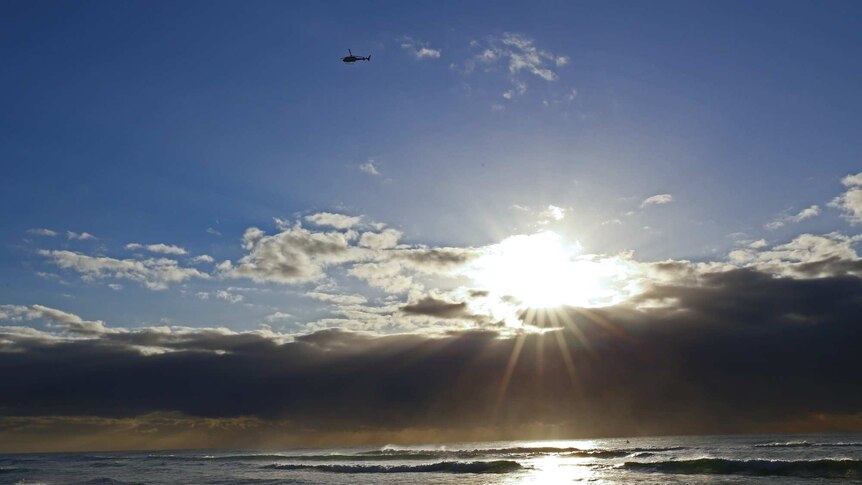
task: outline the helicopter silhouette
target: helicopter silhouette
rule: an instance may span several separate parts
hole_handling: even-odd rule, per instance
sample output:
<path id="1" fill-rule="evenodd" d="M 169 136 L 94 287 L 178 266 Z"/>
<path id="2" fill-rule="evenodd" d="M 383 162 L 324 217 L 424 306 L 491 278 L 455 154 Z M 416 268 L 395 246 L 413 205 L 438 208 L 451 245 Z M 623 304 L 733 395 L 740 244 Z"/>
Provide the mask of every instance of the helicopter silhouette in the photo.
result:
<path id="1" fill-rule="evenodd" d="M 358 61 L 370 61 L 372 56 L 357 56 L 353 55 L 351 50 L 348 48 L 349 56 L 341 58 L 342 62 L 348 63 L 352 63 Z"/>

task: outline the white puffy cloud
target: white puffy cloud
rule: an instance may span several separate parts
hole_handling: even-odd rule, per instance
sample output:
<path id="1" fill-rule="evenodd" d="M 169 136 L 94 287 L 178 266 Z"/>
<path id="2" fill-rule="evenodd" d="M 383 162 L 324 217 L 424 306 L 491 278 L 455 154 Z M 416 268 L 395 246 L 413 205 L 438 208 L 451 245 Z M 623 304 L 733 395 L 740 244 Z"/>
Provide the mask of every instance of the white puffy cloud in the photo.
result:
<path id="1" fill-rule="evenodd" d="M 415 287 L 412 276 L 406 275 L 403 273 L 404 267 L 398 261 L 388 260 L 389 261 L 358 264 L 349 270 L 349 274 L 363 280 L 370 285 L 374 287 L 379 288 L 388 293 L 396 294 L 405 292 Z"/>
<path id="2" fill-rule="evenodd" d="M 72 231 L 66 231 L 67 239 L 74 240 L 93 240 L 97 238 L 90 233 L 84 232 L 79 233 Z"/>
<path id="3" fill-rule="evenodd" d="M 765 239 L 759 239 L 748 244 L 748 247 L 755 249 L 760 249 L 765 247 L 769 245 Z"/>
<path id="4" fill-rule="evenodd" d="M 553 205 L 549 205 L 538 214 L 540 224 L 545 224 L 549 223 L 553 221 L 560 221 L 564 219 L 566 214 L 566 209 Z"/>
<path id="5" fill-rule="evenodd" d="M 152 290 L 164 290 L 172 283 L 182 282 L 192 278 L 200 278 L 205 279 L 210 276 L 193 268 L 180 267 L 177 261 L 165 258 L 154 258 L 141 260 L 125 259 L 118 259 L 102 256 L 96 257 L 65 250 L 41 250 L 37 253 L 48 258 L 59 267 L 76 271 L 86 280 L 107 279 L 127 279 L 135 281 Z"/>
<path id="6" fill-rule="evenodd" d="M 234 265 L 227 261 L 220 264 L 219 268 L 227 277 L 244 277 L 261 282 L 273 282 L 287 284 L 315 281 L 323 277 L 328 266 L 363 260 L 372 256 L 367 249 L 351 246 L 349 235 L 338 231 L 326 232 L 312 232 L 298 225 L 287 227 L 277 234 L 268 236 L 258 228 L 248 228 L 243 238 L 243 247 L 250 252 Z"/>
<path id="7" fill-rule="evenodd" d="M 642 201 L 640 205 L 641 209 L 651 205 L 661 205 L 670 203 L 674 201 L 672 194 L 658 194 L 653 196 L 649 197 Z"/>
<path id="8" fill-rule="evenodd" d="M 441 50 L 431 48 L 427 42 L 420 42 L 416 41 L 410 37 L 406 36 L 400 39 L 400 46 L 418 60 L 429 59 L 437 59 L 441 57 Z"/>
<path id="9" fill-rule="evenodd" d="M 214 263 L 214 259 L 212 256 L 204 254 L 205 255 L 202 255 L 196 256 L 191 259 L 191 262 L 195 264 L 204 263 L 210 263 L 208 264 Z"/>
<path id="10" fill-rule="evenodd" d="M 378 232 L 364 232 L 359 239 L 359 245 L 365 247 L 373 249 L 387 249 L 396 247 L 402 234 L 400 231 L 391 228 Z"/>
<path id="11" fill-rule="evenodd" d="M 364 172 L 373 176 L 379 176 L 382 174 L 378 170 L 374 164 L 374 160 L 369 160 L 359 165 L 359 169 Z"/>
<path id="12" fill-rule="evenodd" d="M 757 250 L 766 246 L 758 243 L 749 245 L 750 249 L 739 249 L 731 252 L 728 257 L 733 264 L 744 267 L 752 267 L 762 271 L 784 276 L 810 278 L 848 274 L 862 275 L 862 264 L 853 246 L 862 240 L 862 235 L 850 236 L 835 232 L 824 235 L 801 234 L 788 243 L 777 245 L 769 249 Z"/>
<path id="13" fill-rule="evenodd" d="M 362 216 L 349 216 L 341 214 L 325 212 L 322 212 L 310 215 L 304 217 L 305 220 L 319 226 L 326 226 L 333 227 L 337 229 L 347 229 L 357 225 L 362 221 Z"/>
<path id="14" fill-rule="evenodd" d="M 844 193 L 835 198 L 829 203 L 829 207 L 836 208 L 842 212 L 841 216 L 853 225 L 862 223 L 862 172 L 854 175 L 848 175 L 842 179 L 842 184 L 848 188 Z"/>
<path id="15" fill-rule="evenodd" d="M 285 321 L 293 318 L 291 314 L 279 311 L 266 316 L 264 319 L 267 323 L 273 323 Z"/>
<path id="16" fill-rule="evenodd" d="M 144 249 L 150 252 L 169 255 L 184 255 L 188 253 L 184 248 L 178 246 L 161 243 L 145 245 L 137 243 L 130 243 L 125 246 L 126 249 L 133 250 Z"/>

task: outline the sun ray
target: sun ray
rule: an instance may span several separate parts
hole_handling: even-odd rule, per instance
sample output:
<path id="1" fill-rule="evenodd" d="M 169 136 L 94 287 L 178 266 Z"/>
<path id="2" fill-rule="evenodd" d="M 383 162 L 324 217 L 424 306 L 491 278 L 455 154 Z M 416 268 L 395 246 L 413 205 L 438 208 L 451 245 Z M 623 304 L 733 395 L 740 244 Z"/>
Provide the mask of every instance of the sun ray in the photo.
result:
<path id="1" fill-rule="evenodd" d="M 524 345 L 527 334 L 522 332 L 516 337 L 509 360 L 499 387 L 498 393 L 494 408 L 494 415 L 497 415 L 501 407 L 512 376 L 516 367 L 519 356 Z"/>
<path id="2" fill-rule="evenodd" d="M 568 344 L 562 331 L 554 331 L 553 333 L 557 342 L 572 385 L 576 390 L 580 390 L 576 368 L 569 349 Z M 551 311 L 549 314 L 550 319 L 555 326 L 559 326 L 559 320 L 556 311 Z"/>

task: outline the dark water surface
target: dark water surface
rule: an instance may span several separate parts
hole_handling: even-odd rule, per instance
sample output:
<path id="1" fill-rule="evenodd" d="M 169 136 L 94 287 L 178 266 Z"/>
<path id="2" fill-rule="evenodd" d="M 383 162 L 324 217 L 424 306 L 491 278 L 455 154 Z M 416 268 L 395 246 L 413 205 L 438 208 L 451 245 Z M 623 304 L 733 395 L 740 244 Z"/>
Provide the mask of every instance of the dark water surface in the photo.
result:
<path id="1" fill-rule="evenodd" d="M 772 483 L 777 484 L 862 483 L 862 434 L 822 434 L 818 435 L 772 435 L 673 437 L 555 441 L 515 441 L 433 445 L 272 450 L 204 450 L 0 455 L 0 483 L 5 484 L 319 484 L 409 483 L 530 484 L 569 483 L 625 484 L 644 483 Z"/>

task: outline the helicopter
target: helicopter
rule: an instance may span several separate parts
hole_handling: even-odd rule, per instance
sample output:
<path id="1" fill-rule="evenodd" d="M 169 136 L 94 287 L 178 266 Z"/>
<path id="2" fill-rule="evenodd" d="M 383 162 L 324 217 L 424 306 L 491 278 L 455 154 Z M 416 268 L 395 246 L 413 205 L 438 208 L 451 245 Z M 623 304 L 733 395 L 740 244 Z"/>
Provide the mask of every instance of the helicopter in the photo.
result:
<path id="1" fill-rule="evenodd" d="M 355 56 L 353 55 L 351 50 L 349 49 L 348 48 L 349 56 L 348 56 L 341 58 L 342 62 L 348 63 L 352 63 L 358 61 L 369 61 L 371 60 L 371 56 Z"/>

